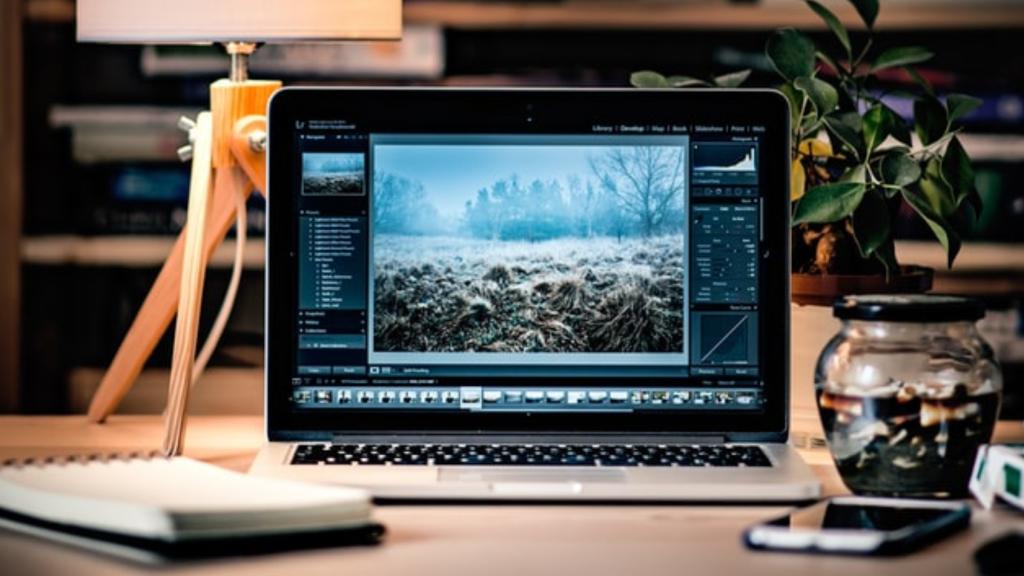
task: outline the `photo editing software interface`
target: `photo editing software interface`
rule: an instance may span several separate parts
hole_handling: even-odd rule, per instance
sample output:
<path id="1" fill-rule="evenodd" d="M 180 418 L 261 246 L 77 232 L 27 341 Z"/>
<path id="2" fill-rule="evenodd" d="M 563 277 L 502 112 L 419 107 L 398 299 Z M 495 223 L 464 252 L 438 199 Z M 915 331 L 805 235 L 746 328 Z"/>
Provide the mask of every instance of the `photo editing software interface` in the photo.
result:
<path id="1" fill-rule="evenodd" d="M 293 254 L 296 263 L 291 404 L 295 410 L 397 410 L 538 412 L 708 410 L 764 410 L 759 318 L 759 253 L 764 240 L 759 165 L 763 125 L 590 125 L 576 134 L 462 134 L 378 133 L 342 122 L 309 120 L 295 123 L 296 152 Z"/>

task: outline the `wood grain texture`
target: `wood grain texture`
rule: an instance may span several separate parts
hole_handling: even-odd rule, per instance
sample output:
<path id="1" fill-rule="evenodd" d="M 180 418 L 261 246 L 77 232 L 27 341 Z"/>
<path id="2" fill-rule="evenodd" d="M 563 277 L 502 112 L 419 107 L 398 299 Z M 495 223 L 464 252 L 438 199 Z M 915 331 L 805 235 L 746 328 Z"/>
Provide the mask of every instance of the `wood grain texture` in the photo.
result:
<path id="1" fill-rule="evenodd" d="M 389 529 L 384 545 L 371 548 L 342 548 L 171 565 L 165 571 L 206 576 L 223 575 L 267 576 L 284 574 L 435 575 L 485 574 L 489 576 L 562 575 L 618 575 L 745 574 L 792 576 L 834 574 L 869 574 L 873 576 L 958 575 L 974 573 L 970 554 L 985 541 L 1021 524 L 1023 514 L 1001 507 L 988 512 L 976 509 L 971 529 L 912 555 L 894 559 L 833 557 L 795 554 L 754 553 L 745 549 L 740 538 L 745 527 L 786 513 L 785 506 L 669 505 L 430 505 L 378 505 L 375 514 Z M 90 424 L 83 416 L 69 417 L 0 417 L 0 458 L 75 454 L 116 450 L 146 450 L 158 445 L 162 428 L 157 416 L 113 416 L 105 426 Z M 73 574 L 77 576 L 151 574 L 153 569 L 0 530 L 0 556 L 5 570 L 15 574 Z M 186 454 L 238 471 L 245 471 L 264 437 L 261 417 L 196 416 L 191 419 Z M 825 449 L 800 450 L 832 495 L 844 492 Z M 1020 423 L 1003 422 L 997 429 L 997 437 L 1004 441 L 1024 439 Z M 817 417 L 812 413 L 800 413 L 794 418 L 794 430 L 805 435 Z"/>
<path id="2" fill-rule="evenodd" d="M 0 412 L 15 412 L 19 407 L 20 255 L 20 237 L 22 222 L 23 182 L 22 177 L 23 122 L 22 118 L 23 66 L 22 35 L 23 5 L 21 1 L 0 2 Z"/>
<path id="3" fill-rule="evenodd" d="M 184 438 L 186 410 L 192 385 L 205 273 L 204 233 L 212 201 L 213 178 L 216 178 L 217 188 L 236 198 L 230 167 L 217 170 L 215 177 L 211 166 L 213 131 L 213 122 L 210 113 L 203 112 L 197 117 L 186 222 L 185 235 L 176 324 L 168 392 L 168 404 L 165 416 L 165 435 L 162 452 L 167 456 L 180 455 Z"/>
<path id="4" fill-rule="evenodd" d="M 265 80 L 249 80 L 242 82 L 233 82 L 229 80 L 218 80 L 211 84 L 210 91 L 211 111 L 214 119 L 213 164 L 215 168 L 234 166 L 236 163 L 231 146 L 235 131 L 236 122 L 244 117 L 254 115 L 265 115 L 268 101 L 272 94 L 282 86 L 281 81 Z"/>
<path id="5" fill-rule="evenodd" d="M 236 161 L 241 167 L 254 186 L 263 196 L 267 198 L 266 171 L 266 154 L 262 151 L 254 151 L 250 144 L 249 137 L 260 132 L 266 139 L 267 131 L 267 117 L 263 115 L 249 115 L 241 118 L 236 122 L 231 144 L 232 153 Z"/>

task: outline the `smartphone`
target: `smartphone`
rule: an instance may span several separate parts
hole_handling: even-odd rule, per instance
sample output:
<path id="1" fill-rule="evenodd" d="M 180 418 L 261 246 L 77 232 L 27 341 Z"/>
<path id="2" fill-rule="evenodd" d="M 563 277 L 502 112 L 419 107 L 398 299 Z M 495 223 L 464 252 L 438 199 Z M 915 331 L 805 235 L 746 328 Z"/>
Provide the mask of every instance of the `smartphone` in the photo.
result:
<path id="1" fill-rule="evenodd" d="M 746 545 L 753 549 L 865 555 L 897 555 L 910 552 L 968 527 L 971 515 L 969 506 L 965 503 L 901 499 L 854 497 L 837 497 L 797 510 L 786 516 L 750 528 L 743 533 Z"/>

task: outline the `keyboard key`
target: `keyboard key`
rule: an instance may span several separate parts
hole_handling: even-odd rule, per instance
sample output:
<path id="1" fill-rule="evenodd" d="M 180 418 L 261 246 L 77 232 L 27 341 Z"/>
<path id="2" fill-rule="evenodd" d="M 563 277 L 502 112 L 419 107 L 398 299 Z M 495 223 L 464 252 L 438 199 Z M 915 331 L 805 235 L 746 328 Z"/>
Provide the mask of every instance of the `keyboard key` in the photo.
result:
<path id="1" fill-rule="evenodd" d="M 659 467 L 768 467 L 772 464 L 759 446 L 704 445 L 494 445 L 414 444 L 406 445 L 384 444 L 317 444 L 305 443 L 297 445 L 291 463 L 297 465 L 368 465 L 379 464 L 408 465 L 494 465 L 508 466 L 529 465 L 614 467 L 654 466 Z"/>

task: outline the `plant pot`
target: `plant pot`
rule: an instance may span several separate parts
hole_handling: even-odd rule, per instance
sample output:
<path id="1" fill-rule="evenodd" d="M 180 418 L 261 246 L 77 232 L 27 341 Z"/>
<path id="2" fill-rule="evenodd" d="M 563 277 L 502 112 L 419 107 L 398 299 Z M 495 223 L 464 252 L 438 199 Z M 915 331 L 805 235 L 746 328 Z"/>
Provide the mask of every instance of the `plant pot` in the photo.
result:
<path id="1" fill-rule="evenodd" d="M 922 293 L 931 290 L 934 274 L 932 269 L 918 266 L 902 266 L 899 274 L 887 279 L 884 275 L 852 275 L 810 274 L 794 273 L 791 280 L 792 302 L 803 305 L 831 306 L 836 297 L 857 294 Z"/>

